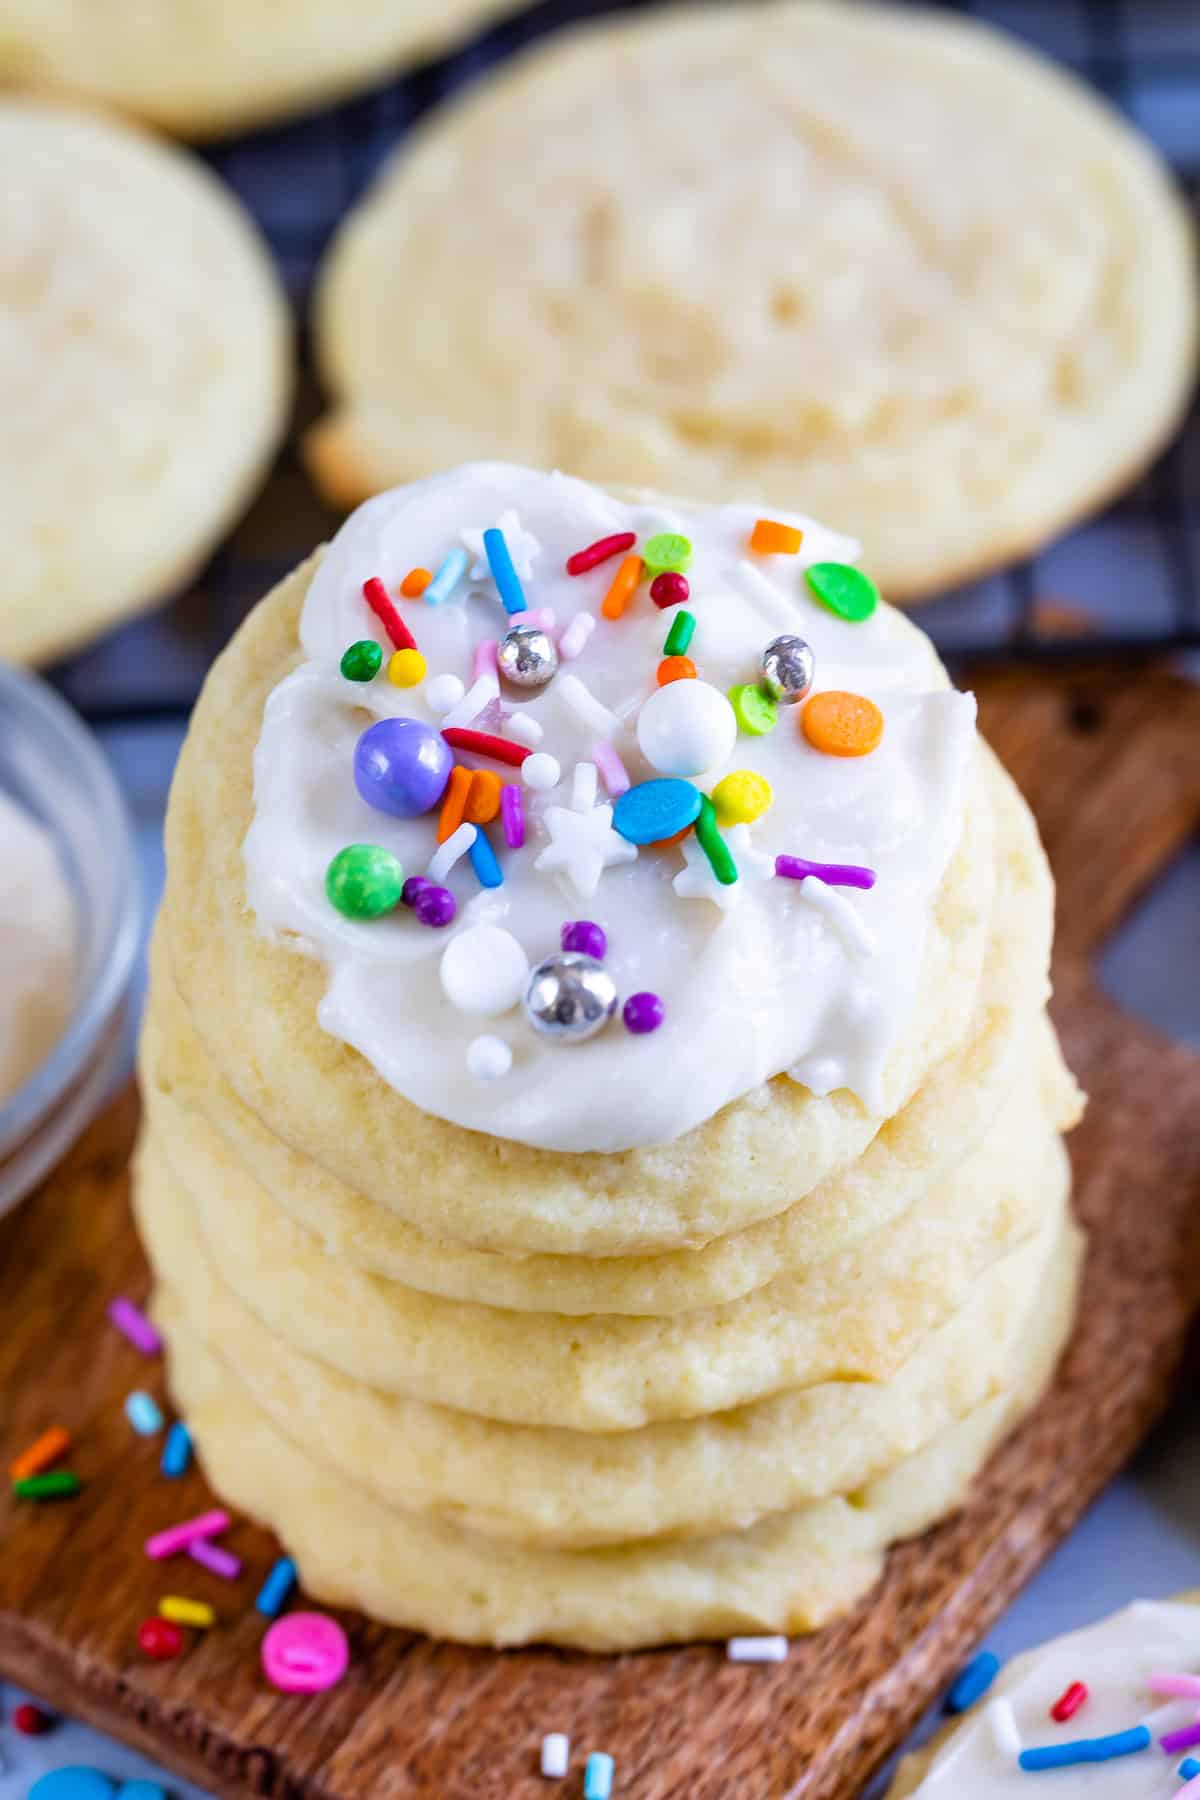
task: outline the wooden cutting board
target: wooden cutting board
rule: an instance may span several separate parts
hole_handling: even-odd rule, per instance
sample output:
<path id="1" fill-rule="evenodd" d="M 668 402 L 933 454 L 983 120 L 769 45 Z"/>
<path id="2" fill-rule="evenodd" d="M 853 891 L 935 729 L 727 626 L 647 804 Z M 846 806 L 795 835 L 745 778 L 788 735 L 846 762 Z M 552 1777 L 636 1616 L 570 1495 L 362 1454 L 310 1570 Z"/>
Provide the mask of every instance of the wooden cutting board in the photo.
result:
<path id="1" fill-rule="evenodd" d="M 105 1302 L 118 1290 L 144 1296 L 148 1276 L 129 1223 L 126 1166 L 138 1108 L 131 1092 L 107 1111 L 47 1185 L 0 1228 L 0 1454 L 6 1463 L 50 1422 L 64 1422 L 76 1436 L 74 1463 L 88 1485 L 74 1501 L 36 1508 L 0 1496 L 0 1670 L 67 1711 L 125 1739 L 222 1797 L 261 1794 L 299 1800 L 508 1800 L 580 1793 L 582 1756 L 599 1747 L 616 1756 L 618 1795 L 653 1800 L 851 1800 L 1025 1580 L 1129 1455 L 1167 1400 L 1200 1288 L 1200 1061 L 1123 1016 L 1093 985 L 1088 958 L 1200 819 L 1200 693 L 1159 671 L 984 678 L 979 684 L 984 726 L 1034 802 L 1061 887 L 1055 1016 L 1092 1105 L 1072 1143 L 1079 1210 L 1092 1234 L 1079 1325 L 1050 1394 L 983 1472 L 962 1515 L 891 1555 L 883 1584 L 851 1617 L 794 1647 L 784 1667 L 731 1667 L 716 1646 L 603 1659 L 546 1651 L 495 1654 L 440 1644 L 350 1618 L 352 1672 L 332 1694 L 304 1701 L 275 1695 L 260 1673 L 253 1593 L 277 1550 L 262 1531 L 239 1525 L 229 1540 L 248 1562 L 243 1581 L 231 1587 L 189 1564 L 151 1565 L 140 1552 L 148 1532 L 211 1503 L 198 1474 L 172 1484 L 157 1474 L 158 1444 L 132 1438 L 121 1403 L 134 1385 L 161 1391 L 161 1376 L 104 1323 Z M 168 1586 L 213 1600 L 221 1622 L 174 1664 L 140 1658 L 135 1628 Z M 571 1734 L 572 1776 L 556 1787 L 537 1775 L 538 1744 L 548 1729 Z"/>

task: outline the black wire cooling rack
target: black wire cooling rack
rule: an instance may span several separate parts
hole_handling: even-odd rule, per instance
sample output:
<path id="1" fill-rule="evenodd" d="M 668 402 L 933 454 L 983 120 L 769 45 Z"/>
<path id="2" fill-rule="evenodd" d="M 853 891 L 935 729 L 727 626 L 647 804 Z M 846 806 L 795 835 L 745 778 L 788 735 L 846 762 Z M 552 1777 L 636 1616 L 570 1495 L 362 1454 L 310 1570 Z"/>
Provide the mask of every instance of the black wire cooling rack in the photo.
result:
<path id="1" fill-rule="evenodd" d="M 294 429 L 263 496 L 192 588 L 161 612 L 124 628 L 53 672 L 60 686 L 94 723 L 150 721 L 186 715 L 209 663 L 252 604 L 338 522 L 313 492 L 297 455 L 298 437 L 320 408 L 303 326 L 315 269 L 337 224 L 408 128 L 426 111 L 524 45 L 587 15 L 629 10 L 641 0 L 542 0 L 453 55 L 340 107 L 212 148 L 206 158 L 249 207 L 274 250 L 300 324 L 301 389 Z M 1139 485 L 1107 511 L 1051 545 L 1040 555 L 922 607 L 921 619 L 951 661 L 1048 658 L 1080 654 L 1135 656 L 1200 646 L 1200 409 L 1195 409 L 1176 443 Z M 1159 145 L 1194 204 L 1200 199 L 1200 0 L 943 0 L 947 10 L 969 12 L 1005 27 L 1089 79 Z"/>

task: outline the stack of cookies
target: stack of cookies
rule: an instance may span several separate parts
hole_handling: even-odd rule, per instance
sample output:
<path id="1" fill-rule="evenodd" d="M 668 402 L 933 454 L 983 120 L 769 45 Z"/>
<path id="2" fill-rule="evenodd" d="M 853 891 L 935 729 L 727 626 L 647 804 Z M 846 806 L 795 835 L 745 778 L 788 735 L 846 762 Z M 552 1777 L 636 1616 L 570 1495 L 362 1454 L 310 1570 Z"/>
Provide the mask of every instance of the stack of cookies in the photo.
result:
<path id="1" fill-rule="evenodd" d="M 1045 1015 L 1053 891 L 1032 820 L 920 631 L 878 599 L 846 543 L 797 515 L 617 499 L 582 482 L 489 463 L 376 498 L 256 609 L 209 677 L 176 777 L 142 1062 L 146 1115 L 135 1190 L 177 1399 L 216 1491 L 279 1532 L 311 1595 L 452 1638 L 503 1645 L 542 1640 L 600 1649 L 821 1625 L 872 1586 L 887 1546 L 954 1509 L 989 1450 L 1041 1393 L 1070 1327 L 1080 1252 L 1061 1137 L 1080 1107 Z"/>

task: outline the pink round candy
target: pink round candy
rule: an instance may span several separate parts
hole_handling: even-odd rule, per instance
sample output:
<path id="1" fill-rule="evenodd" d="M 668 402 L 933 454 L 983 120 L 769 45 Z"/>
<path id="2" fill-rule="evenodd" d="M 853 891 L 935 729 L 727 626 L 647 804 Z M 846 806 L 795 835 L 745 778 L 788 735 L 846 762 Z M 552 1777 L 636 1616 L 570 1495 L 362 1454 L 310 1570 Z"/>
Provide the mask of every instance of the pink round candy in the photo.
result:
<path id="1" fill-rule="evenodd" d="M 284 1615 L 271 1625 L 264 1637 L 261 1648 L 263 1668 L 272 1685 L 282 1692 L 309 1694 L 322 1692 L 334 1686 L 343 1676 L 348 1666 L 349 1648 L 345 1633 L 337 1622 L 325 1615 L 312 1612 L 298 1612 Z"/>

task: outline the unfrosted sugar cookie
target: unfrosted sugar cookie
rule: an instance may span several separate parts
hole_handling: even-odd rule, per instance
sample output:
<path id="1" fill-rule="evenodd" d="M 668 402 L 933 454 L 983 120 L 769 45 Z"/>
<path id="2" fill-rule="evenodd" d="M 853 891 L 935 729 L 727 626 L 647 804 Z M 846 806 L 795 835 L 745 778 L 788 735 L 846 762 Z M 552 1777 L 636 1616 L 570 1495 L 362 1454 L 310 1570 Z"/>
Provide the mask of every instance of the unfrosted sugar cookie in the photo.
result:
<path id="1" fill-rule="evenodd" d="M 163 598 L 197 569 L 250 497 L 282 432 L 291 386 L 286 305 L 264 248 L 238 204 L 198 163 L 134 130 L 55 104 L 7 96 L 0 98 L 0 514 L 6 556 L 0 600 L 0 655 L 19 662 L 43 660 L 83 642 L 118 619 Z"/>
<path id="2" fill-rule="evenodd" d="M 893 599 L 916 598 L 1030 550 L 1133 478 L 1169 434 L 1190 389 L 1197 337 L 1193 252 L 1184 208 L 1150 147 L 1092 93 L 1009 38 L 975 23 L 913 8 L 800 4 L 661 9 L 555 36 L 408 139 L 335 242 L 320 283 L 316 338 L 332 406 L 310 449 L 324 488 L 345 501 L 471 457 L 493 455 L 709 501 L 750 494 L 783 507 L 799 493 L 816 516 L 862 540 L 865 565 Z"/>
<path id="3" fill-rule="evenodd" d="M 435 54 L 490 18 L 510 9 L 514 0 L 302 0 L 159 0 L 152 6 L 130 0 L 5 0 L 0 26 L 0 80 L 98 101 L 185 136 L 208 137 L 301 111 L 386 78 L 405 63 Z"/>

